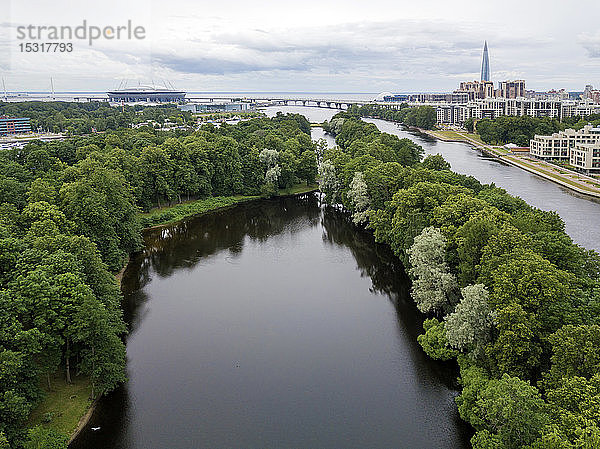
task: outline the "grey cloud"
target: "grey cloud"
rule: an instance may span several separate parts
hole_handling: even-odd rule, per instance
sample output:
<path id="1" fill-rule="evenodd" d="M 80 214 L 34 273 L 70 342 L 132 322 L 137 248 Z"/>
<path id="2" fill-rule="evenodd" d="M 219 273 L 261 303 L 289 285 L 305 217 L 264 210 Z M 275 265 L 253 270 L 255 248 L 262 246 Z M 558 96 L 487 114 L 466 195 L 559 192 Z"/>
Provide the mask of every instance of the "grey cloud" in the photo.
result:
<path id="1" fill-rule="evenodd" d="M 204 74 L 234 74 L 270 70 L 327 72 L 332 73 L 366 71 L 370 70 L 382 74 L 389 72 L 404 74 L 423 72 L 453 74 L 464 73 L 466 67 L 472 66 L 475 71 L 482 44 L 478 39 L 472 39 L 468 33 L 450 25 L 435 25 L 410 22 L 391 22 L 387 23 L 364 23 L 337 25 L 324 28 L 307 28 L 296 30 L 247 30 L 234 33 L 222 33 L 211 36 L 210 40 L 190 39 L 192 46 L 185 55 L 154 51 L 154 62 L 177 72 Z M 221 56 L 208 56 L 204 51 L 220 47 Z"/>
<path id="2" fill-rule="evenodd" d="M 213 75 L 235 74 L 271 70 L 303 70 L 306 66 L 300 62 L 280 64 L 276 63 L 265 63 L 228 60 L 227 59 L 211 57 L 182 57 L 171 54 L 158 54 L 154 53 L 152 56 L 154 62 L 177 72 Z"/>
<path id="3" fill-rule="evenodd" d="M 579 37 L 579 41 L 583 47 L 587 50 L 589 57 L 594 58 L 600 58 L 600 32 L 596 32 L 596 35 L 586 34 L 581 34 Z"/>
<path id="4" fill-rule="evenodd" d="M 341 80 L 358 80 L 362 82 L 395 84 L 400 80 L 413 80 L 418 84 L 438 85 L 438 90 L 452 88 L 458 80 L 478 78 L 483 42 L 486 38 L 490 47 L 493 71 L 522 73 L 531 61 L 531 52 L 553 54 L 557 44 L 550 39 L 539 38 L 527 39 L 528 45 L 523 46 L 523 39 L 513 36 L 506 37 L 502 32 L 472 25 L 462 26 L 446 23 L 429 23 L 409 21 L 396 21 L 381 23 L 355 23 L 288 30 L 271 28 L 238 29 L 233 32 L 206 32 L 201 39 L 198 35 L 177 42 L 166 39 L 154 43 L 150 54 L 152 65 L 157 69 L 163 69 L 184 75 L 246 76 L 252 78 L 253 73 L 260 73 L 275 80 L 319 79 L 326 80 L 334 76 Z M 120 53 L 118 48 L 96 49 L 112 60 L 130 64 L 133 57 L 139 58 L 140 53 Z"/>

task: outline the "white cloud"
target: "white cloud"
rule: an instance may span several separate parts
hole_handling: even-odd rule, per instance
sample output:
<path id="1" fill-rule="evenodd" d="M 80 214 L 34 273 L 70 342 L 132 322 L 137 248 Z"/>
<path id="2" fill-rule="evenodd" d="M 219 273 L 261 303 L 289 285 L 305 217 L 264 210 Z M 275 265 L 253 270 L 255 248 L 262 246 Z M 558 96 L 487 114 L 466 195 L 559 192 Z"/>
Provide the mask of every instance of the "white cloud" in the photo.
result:
<path id="1" fill-rule="evenodd" d="M 13 90 L 41 90 L 52 75 L 62 90 L 105 90 L 126 78 L 146 81 L 164 77 L 189 90 L 354 91 L 449 91 L 461 80 L 478 78 L 483 40 L 488 40 L 493 78 L 525 78 L 530 88 L 543 89 L 557 87 L 579 89 L 588 82 L 599 84 L 600 35 L 595 23 L 600 11 L 595 1 L 584 0 L 579 6 L 586 14 L 570 21 L 571 6 L 559 3 L 548 10 L 546 2 L 506 0 L 501 8 L 472 0 L 403 2 L 384 0 L 361 1 L 349 0 L 287 2 L 230 0 L 226 2 L 173 0 L 168 3 L 147 0 L 90 2 L 55 1 L 50 5 L 37 0 L 11 0 L 10 20 L 0 24 L 0 52 L 10 55 L 10 68 L 0 59 L 0 70 Z M 90 48 L 80 42 L 72 54 L 53 55 L 23 54 L 18 50 L 13 27 L 17 24 L 79 24 L 83 18 L 100 25 L 118 25 L 129 19 L 147 28 L 147 39 L 141 41 L 99 42 Z"/>

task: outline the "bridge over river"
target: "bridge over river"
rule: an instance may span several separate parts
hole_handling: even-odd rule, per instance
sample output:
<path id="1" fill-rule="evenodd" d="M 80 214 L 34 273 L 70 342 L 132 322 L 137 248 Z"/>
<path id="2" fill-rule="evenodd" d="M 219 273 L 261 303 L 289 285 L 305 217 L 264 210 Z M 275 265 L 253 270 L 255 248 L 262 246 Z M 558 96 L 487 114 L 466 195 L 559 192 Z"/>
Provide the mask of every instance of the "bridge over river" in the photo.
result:
<path id="1" fill-rule="evenodd" d="M 186 102 L 197 103 L 216 102 L 246 102 L 252 104 L 256 107 L 281 106 L 295 106 L 314 107 L 334 109 L 347 109 L 353 105 L 362 106 L 368 104 L 376 104 L 391 108 L 398 108 L 400 103 L 393 103 L 371 100 L 343 99 L 345 98 L 322 98 L 274 96 L 267 96 L 253 97 L 239 96 L 205 95 L 192 93 L 188 93 L 185 98 Z M 53 99 L 57 100 L 82 102 L 99 101 L 108 101 L 108 95 L 99 93 L 85 93 L 76 95 L 71 94 L 68 98 L 57 93 Z M 136 103 L 139 104 L 156 104 L 151 102 L 146 103 Z"/>
<path id="2" fill-rule="evenodd" d="M 273 106 L 293 106 L 316 107 L 335 109 L 347 109 L 353 105 L 361 106 L 367 104 L 379 104 L 390 105 L 387 103 L 365 100 L 334 99 L 330 98 L 325 99 L 311 98 L 271 97 L 239 97 L 235 98 L 227 97 L 203 96 L 188 95 L 185 99 L 192 102 L 206 102 L 227 101 L 236 102 L 240 101 L 247 102 L 254 104 L 258 107 Z"/>

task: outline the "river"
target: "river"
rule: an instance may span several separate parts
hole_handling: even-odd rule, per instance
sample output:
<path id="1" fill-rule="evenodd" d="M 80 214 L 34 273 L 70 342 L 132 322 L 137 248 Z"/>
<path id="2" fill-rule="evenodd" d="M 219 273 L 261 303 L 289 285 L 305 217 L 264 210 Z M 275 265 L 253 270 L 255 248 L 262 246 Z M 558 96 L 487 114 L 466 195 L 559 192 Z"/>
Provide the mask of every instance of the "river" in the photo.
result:
<path id="1" fill-rule="evenodd" d="M 286 198 L 253 202 L 145 233 L 146 250 L 132 259 L 122 281 L 129 332 L 127 343 L 129 383 L 100 401 L 89 425 L 70 448 L 148 449 L 153 448 L 455 448 L 468 447 L 469 429 L 458 417 L 454 402 L 456 373 L 452 364 L 443 364 L 430 360 L 415 341 L 423 322 L 408 294 L 408 281 L 399 262 L 386 247 L 375 244 L 370 234 L 355 228 L 342 212 L 321 210 L 314 194 L 303 198 Z"/>
<path id="2" fill-rule="evenodd" d="M 100 401 L 90 421 L 70 449 L 235 448 L 467 448 L 470 430 L 458 417 L 454 400 L 456 390 L 454 367 L 429 360 L 415 341 L 423 320 L 408 295 L 408 283 L 402 268 L 386 247 L 375 244 L 369 234 L 356 229 L 342 213 L 322 210 L 314 197 L 303 199 L 290 198 L 250 203 L 145 233 L 146 250 L 133 258 L 123 278 L 125 314 L 130 330 L 127 340 L 129 382 Z M 427 154 L 441 153 L 457 172 L 473 175 L 483 182 L 492 182 L 542 209 L 557 211 L 566 223 L 566 230 L 579 245 L 597 249 L 600 241 L 600 204 L 529 173 L 487 157 L 465 144 L 443 142 L 401 129 L 396 124 L 370 119 L 384 132 L 410 138 L 423 146 Z M 313 122 L 330 118 L 337 110 L 289 107 L 268 109 L 269 116 L 278 111 L 303 113 Z M 334 141 L 319 128 L 313 128 L 313 139 L 325 138 L 331 146 Z"/>
<path id="3" fill-rule="evenodd" d="M 364 119 L 375 124 L 380 131 L 410 139 L 422 146 L 426 154 L 440 154 L 451 164 L 451 168 L 456 172 L 473 176 L 483 183 L 494 183 L 511 194 L 520 197 L 530 204 L 541 209 L 555 211 L 559 214 L 565 223 L 565 229 L 575 243 L 589 249 L 600 251 L 600 200 L 576 192 L 521 169 L 502 162 L 496 158 L 492 158 L 467 144 L 458 142 L 444 142 L 418 132 L 410 131 L 392 122 L 376 119 Z M 302 114 L 314 122 L 328 120 L 340 110 L 296 106 L 267 108 L 267 115 L 273 116 L 278 110 Z M 325 137 L 330 146 L 335 144 L 333 137 L 324 134 L 322 128 L 313 128 L 313 139 Z"/>

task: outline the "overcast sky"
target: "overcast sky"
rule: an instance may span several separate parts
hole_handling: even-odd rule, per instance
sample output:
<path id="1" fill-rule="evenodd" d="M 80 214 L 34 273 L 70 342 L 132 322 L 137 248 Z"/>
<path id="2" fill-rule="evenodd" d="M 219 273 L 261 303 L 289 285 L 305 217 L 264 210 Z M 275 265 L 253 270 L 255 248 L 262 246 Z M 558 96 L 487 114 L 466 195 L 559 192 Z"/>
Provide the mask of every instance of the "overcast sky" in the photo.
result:
<path id="1" fill-rule="evenodd" d="M 451 91 L 463 80 L 479 79 L 483 41 L 488 40 L 492 80 L 526 79 L 528 89 L 543 90 L 552 89 L 583 90 L 586 83 L 600 87 L 600 1 L 527 0 L 494 2 L 463 0 L 443 1 L 421 0 L 404 1 L 372 0 L 317 1 L 261 0 L 143 0 L 64 1 L 1 0 L 4 14 L 0 17 L 0 72 L 9 91 L 49 90 L 51 76 L 57 91 L 101 91 L 117 87 L 123 79 L 130 85 L 168 80 L 177 87 L 191 91 L 374 92 Z M 72 53 L 22 53 L 18 44 L 37 41 L 17 38 L 17 26 L 79 26 L 85 18 L 89 24 L 101 27 L 125 25 L 128 19 L 147 30 L 144 40 L 98 40 L 90 47 L 87 42 L 74 40 Z"/>

